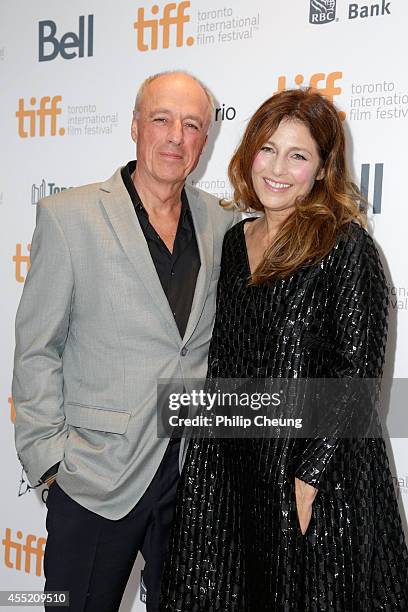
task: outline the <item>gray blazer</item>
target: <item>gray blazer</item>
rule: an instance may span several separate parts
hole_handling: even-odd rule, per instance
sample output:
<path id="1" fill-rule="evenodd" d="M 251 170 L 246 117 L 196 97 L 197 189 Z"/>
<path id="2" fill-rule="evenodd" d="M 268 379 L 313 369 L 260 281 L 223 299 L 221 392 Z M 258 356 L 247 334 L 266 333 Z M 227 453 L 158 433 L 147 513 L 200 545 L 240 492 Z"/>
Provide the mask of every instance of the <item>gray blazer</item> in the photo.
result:
<path id="1" fill-rule="evenodd" d="M 130 198 L 118 170 L 109 181 L 71 189 L 45 199 L 38 204 L 36 225 L 31 248 L 31 263 L 17 315 L 13 394 L 16 410 L 16 445 L 19 457 L 31 483 L 36 484 L 44 472 L 61 460 L 57 481 L 67 494 L 85 507 L 109 519 L 118 519 L 127 514 L 141 497 L 152 479 L 164 454 L 168 440 L 156 438 L 156 383 L 159 378 L 174 379 L 202 378 L 206 374 L 208 348 L 214 320 L 216 292 L 223 236 L 236 219 L 236 213 L 222 209 L 214 197 L 193 187 L 185 186 L 196 232 L 201 261 L 191 312 L 185 335 L 181 338 L 158 277 Z"/>

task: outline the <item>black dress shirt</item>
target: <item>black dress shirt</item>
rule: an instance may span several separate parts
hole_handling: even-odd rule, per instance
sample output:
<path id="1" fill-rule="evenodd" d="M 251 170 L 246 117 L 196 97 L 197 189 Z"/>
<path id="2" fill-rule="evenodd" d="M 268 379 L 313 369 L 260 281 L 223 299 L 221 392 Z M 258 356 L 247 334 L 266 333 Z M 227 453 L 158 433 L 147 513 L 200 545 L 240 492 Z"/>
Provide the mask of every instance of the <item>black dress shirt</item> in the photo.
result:
<path id="1" fill-rule="evenodd" d="M 181 211 L 172 254 L 149 221 L 149 216 L 135 188 L 131 175 L 135 170 L 136 162 L 132 161 L 123 167 L 121 172 L 124 183 L 133 203 L 137 217 L 144 235 L 161 284 L 172 311 L 181 336 L 183 337 L 191 310 L 197 278 L 201 263 L 192 217 L 187 197 L 184 188 L 181 195 Z"/>

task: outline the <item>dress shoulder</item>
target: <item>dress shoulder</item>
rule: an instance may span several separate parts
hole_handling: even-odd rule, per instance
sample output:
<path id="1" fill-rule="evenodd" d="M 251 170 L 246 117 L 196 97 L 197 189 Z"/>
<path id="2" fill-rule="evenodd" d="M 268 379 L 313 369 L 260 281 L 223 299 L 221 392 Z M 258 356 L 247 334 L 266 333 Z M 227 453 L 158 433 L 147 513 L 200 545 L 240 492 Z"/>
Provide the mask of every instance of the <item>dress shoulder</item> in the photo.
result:
<path id="1" fill-rule="evenodd" d="M 376 249 L 375 243 L 368 231 L 359 224 L 355 222 L 351 222 L 343 226 L 339 231 L 337 241 L 337 245 L 341 247 L 342 246 L 352 250 L 367 249 Z"/>
<path id="2" fill-rule="evenodd" d="M 351 222 L 340 229 L 335 245 L 327 258 L 330 268 L 343 265 L 351 269 L 357 265 L 362 268 L 368 270 L 382 269 L 381 261 L 377 247 L 371 235 L 361 226 L 355 222 Z"/>
<path id="3" fill-rule="evenodd" d="M 238 239 L 241 239 L 243 234 L 244 228 L 245 223 L 248 222 L 248 218 L 245 218 L 240 220 L 236 223 L 226 232 L 225 237 L 225 241 L 228 241 L 233 242 Z"/>

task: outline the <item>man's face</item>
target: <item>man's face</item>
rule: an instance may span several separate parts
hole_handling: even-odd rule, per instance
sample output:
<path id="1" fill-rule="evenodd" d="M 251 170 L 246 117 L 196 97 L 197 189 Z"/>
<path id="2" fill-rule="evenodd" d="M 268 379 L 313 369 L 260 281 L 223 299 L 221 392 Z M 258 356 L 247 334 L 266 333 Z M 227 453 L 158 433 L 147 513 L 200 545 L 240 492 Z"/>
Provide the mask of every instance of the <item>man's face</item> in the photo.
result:
<path id="1" fill-rule="evenodd" d="M 141 99 L 139 112 L 135 114 L 132 124 L 132 137 L 137 145 L 137 173 L 144 181 L 176 185 L 183 182 L 196 166 L 204 147 L 211 118 L 209 104 L 206 94 L 196 82 L 185 75 L 174 74 L 160 76 L 147 86 Z"/>

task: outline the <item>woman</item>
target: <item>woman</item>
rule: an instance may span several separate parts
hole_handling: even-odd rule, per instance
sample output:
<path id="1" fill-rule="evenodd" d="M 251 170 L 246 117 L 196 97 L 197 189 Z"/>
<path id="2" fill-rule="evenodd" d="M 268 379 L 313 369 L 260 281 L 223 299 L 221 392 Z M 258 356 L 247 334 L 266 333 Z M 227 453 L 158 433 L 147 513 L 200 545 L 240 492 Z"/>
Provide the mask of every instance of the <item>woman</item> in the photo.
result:
<path id="1" fill-rule="evenodd" d="M 342 438 L 342 422 L 337 436 L 303 440 L 270 438 L 239 440 L 201 439 L 191 441 L 179 487 L 176 518 L 162 589 L 162 611 L 289 612 L 360 612 L 408 610 L 408 557 L 383 440 L 378 437 Z M 386 342 L 388 298 L 385 279 L 375 245 L 363 226 L 358 196 L 346 173 L 344 131 L 334 106 L 314 91 L 284 91 L 267 100 L 253 115 L 228 169 L 236 203 L 264 214 L 240 222 L 225 236 L 217 300 L 217 313 L 208 362 L 208 382 L 221 378 L 266 378 L 375 379 L 381 376 Z M 346 423 L 355 406 L 343 404 L 340 415 Z"/>

